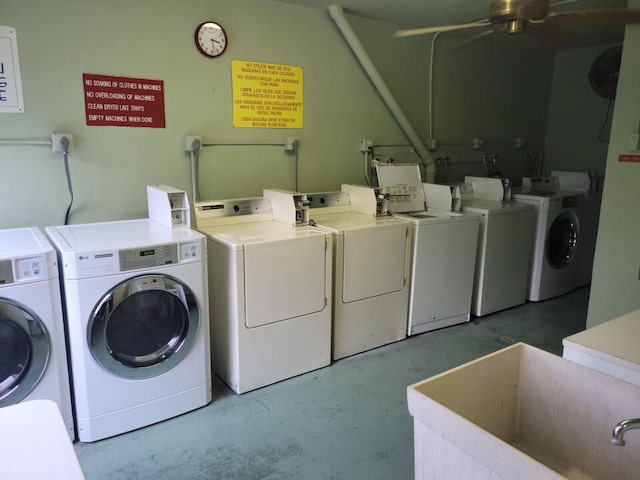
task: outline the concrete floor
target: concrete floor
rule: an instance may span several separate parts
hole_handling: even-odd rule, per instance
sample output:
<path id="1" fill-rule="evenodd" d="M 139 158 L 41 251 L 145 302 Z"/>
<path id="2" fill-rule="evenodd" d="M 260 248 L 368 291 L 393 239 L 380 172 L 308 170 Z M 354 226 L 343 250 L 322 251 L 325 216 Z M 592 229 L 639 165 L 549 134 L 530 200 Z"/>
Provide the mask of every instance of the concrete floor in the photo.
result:
<path id="1" fill-rule="evenodd" d="M 239 396 L 230 391 L 221 381 L 214 377 L 214 398 L 211 404 L 198 410 L 130 433 L 88 444 L 76 443 L 75 448 L 87 480 L 242 479 L 327 479 L 413 479 L 413 440 L 412 419 L 407 410 L 406 386 L 521 340 L 561 356 L 561 339 L 585 328 L 589 288 L 582 288 L 560 298 L 525 305 L 474 320 L 469 323 L 422 334 L 394 344 L 338 361 L 328 367 Z"/>

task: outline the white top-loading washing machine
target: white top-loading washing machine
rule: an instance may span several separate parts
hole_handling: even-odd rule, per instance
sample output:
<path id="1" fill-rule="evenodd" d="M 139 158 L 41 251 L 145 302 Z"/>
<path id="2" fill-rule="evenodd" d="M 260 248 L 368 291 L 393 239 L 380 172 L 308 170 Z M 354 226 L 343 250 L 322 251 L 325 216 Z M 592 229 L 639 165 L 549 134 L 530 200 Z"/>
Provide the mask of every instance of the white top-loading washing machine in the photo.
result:
<path id="1" fill-rule="evenodd" d="M 536 215 L 527 300 L 540 301 L 567 293 L 573 290 L 575 286 L 577 263 L 577 252 L 580 241 L 581 193 L 560 191 L 553 187 L 548 190 L 524 186 L 514 191 L 513 197 L 516 202 L 535 205 Z"/>
<path id="2" fill-rule="evenodd" d="M 58 405 L 71 439 L 75 439 L 64 327 L 56 253 L 52 245 L 37 227 L 0 230 L 0 407 L 38 399 L 52 400 Z"/>
<path id="3" fill-rule="evenodd" d="M 333 359 L 339 359 L 406 338 L 407 326 L 411 241 L 408 222 L 404 222 L 386 215 L 386 207 L 377 207 L 378 203 L 387 201 L 374 188 L 351 185 L 342 185 L 342 192 L 307 193 L 310 206 L 309 217 L 317 227 L 332 234 L 333 244 Z"/>
<path id="4" fill-rule="evenodd" d="M 445 210 L 427 209 L 418 164 L 378 164 L 376 168 L 379 182 L 390 194 L 389 209 L 395 217 L 409 222 L 413 225 L 412 259 L 408 331 L 410 335 L 469 321 L 470 314 L 480 216 L 467 215 Z"/>
<path id="5" fill-rule="evenodd" d="M 332 248 L 330 234 L 304 224 L 304 212 L 291 203 L 289 211 L 292 222 L 274 221 L 270 198 L 251 198 L 195 202 L 196 228 L 207 236 L 209 255 L 209 282 L 211 305 L 211 337 L 213 369 L 236 393 L 243 393 L 329 365 L 331 358 L 331 270 Z M 277 201 L 285 201 L 285 196 L 278 196 Z"/>
<path id="6" fill-rule="evenodd" d="M 501 203 L 478 199 L 474 199 L 468 204 L 462 204 L 461 212 L 480 215 L 480 228 L 472 304 L 472 313 L 478 317 L 526 303 L 535 216 L 534 206 L 507 202 Z"/>
<path id="7" fill-rule="evenodd" d="M 58 250 L 64 288 L 75 407 L 79 440 L 90 442 L 129 431 L 179 415 L 207 404 L 212 399 L 209 341 L 209 325 L 206 265 L 207 251 L 204 236 L 188 228 L 171 228 L 148 218 L 126 221 L 47 227 L 46 232 Z"/>
<path id="8" fill-rule="evenodd" d="M 503 180 L 498 178 L 466 177 L 465 182 L 471 185 L 471 191 L 461 206 L 461 212 L 480 215 L 480 228 L 472 304 L 472 313 L 477 316 L 482 316 L 519 305 L 524 304 L 527 298 L 531 253 L 535 220 L 535 208 L 529 204 L 504 201 Z"/>

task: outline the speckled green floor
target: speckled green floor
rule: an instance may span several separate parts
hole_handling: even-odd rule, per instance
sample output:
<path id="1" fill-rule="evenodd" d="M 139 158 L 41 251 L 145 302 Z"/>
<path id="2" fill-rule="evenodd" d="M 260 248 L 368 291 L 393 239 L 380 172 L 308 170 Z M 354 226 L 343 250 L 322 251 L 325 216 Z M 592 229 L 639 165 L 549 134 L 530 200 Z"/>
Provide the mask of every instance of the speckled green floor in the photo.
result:
<path id="1" fill-rule="evenodd" d="M 522 341 L 560 355 L 562 338 L 585 328 L 589 289 L 583 288 L 559 298 L 521 306 L 460 325 L 424 334 L 384 347 L 339 361 L 328 367 L 239 396 L 234 394 L 216 378 L 214 382 L 214 399 L 211 404 L 193 412 L 132 432 L 90 444 L 75 443 L 75 449 L 87 480 L 293 479 L 343 479 L 348 480 L 413 479 L 413 442 L 412 419 L 407 410 L 406 386 L 515 342 Z"/>

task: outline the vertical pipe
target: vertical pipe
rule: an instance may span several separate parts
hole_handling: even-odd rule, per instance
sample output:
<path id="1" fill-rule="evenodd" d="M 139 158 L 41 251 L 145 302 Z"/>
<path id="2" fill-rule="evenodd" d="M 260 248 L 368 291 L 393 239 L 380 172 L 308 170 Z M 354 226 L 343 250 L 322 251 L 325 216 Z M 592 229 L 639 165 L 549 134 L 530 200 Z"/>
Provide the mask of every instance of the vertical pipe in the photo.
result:
<path id="1" fill-rule="evenodd" d="M 192 190 L 191 194 L 192 202 L 200 201 L 199 194 L 199 190 L 198 186 L 199 180 L 199 174 L 198 170 L 199 164 L 199 150 L 190 150 L 191 162 L 191 186 Z"/>
<path id="2" fill-rule="evenodd" d="M 431 154 L 425 146 L 386 84 L 357 36 L 346 18 L 344 14 L 344 10 L 339 6 L 335 5 L 329 6 L 329 13 L 339 29 L 363 68 L 378 91 L 381 97 L 396 120 L 401 129 L 418 154 L 426 168 L 426 181 L 432 183 L 435 181 L 435 165 Z"/>

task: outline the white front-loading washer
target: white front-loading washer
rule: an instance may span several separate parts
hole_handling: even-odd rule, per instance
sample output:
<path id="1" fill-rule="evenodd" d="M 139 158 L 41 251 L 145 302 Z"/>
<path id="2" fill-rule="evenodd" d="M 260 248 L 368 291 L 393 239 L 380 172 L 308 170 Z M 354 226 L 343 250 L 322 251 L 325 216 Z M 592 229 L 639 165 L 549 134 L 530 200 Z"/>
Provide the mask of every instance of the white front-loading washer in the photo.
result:
<path id="1" fill-rule="evenodd" d="M 387 189 L 390 196 L 389 209 L 395 217 L 412 223 L 412 260 L 409 309 L 408 334 L 412 335 L 469 321 L 470 315 L 480 217 L 475 215 L 466 215 L 451 211 L 427 209 L 424 192 L 418 165 L 412 164 L 378 164 L 376 168 L 380 185 Z"/>
<path id="2" fill-rule="evenodd" d="M 37 227 L 20 228 L 0 230 L 0 408 L 35 399 L 53 400 L 58 406 L 71 439 L 75 438 L 62 307 L 56 253 L 52 245 Z"/>
<path id="3" fill-rule="evenodd" d="M 46 232 L 58 251 L 63 282 L 78 437 L 80 441 L 89 442 L 123 433 L 173 417 L 208 404 L 212 400 L 206 263 L 207 253 L 204 236 L 186 227 L 171 228 L 153 220 L 138 219 L 100 223 L 47 227 Z"/>
<path id="4" fill-rule="evenodd" d="M 407 334 L 407 324 L 411 247 L 410 224 L 386 215 L 376 216 L 376 193 L 373 188 L 350 185 L 342 185 L 343 191 L 306 194 L 310 204 L 309 217 L 317 227 L 332 234 L 333 250 L 333 337 L 332 359 L 338 359 L 404 339 Z M 358 203 L 358 197 L 368 197 L 371 208 L 368 214 L 353 211 L 354 205 Z"/>
<path id="5" fill-rule="evenodd" d="M 329 365 L 331 360 L 331 271 L 332 247 L 330 234 L 303 224 L 297 225 L 274 220 L 270 198 L 253 198 L 205 201 L 194 203 L 197 229 L 206 235 L 208 244 L 212 364 L 213 370 L 234 391 L 239 394 L 259 388 Z M 296 216 L 301 213 L 291 204 L 291 213 Z"/>
<path id="6" fill-rule="evenodd" d="M 602 194 L 596 190 L 596 182 L 593 174 L 586 172 L 558 171 L 552 171 L 550 175 L 558 177 L 560 189 L 580 192 L 584 195 L 581 200 L 583 205 L 580 229 L 580 239 L 578 252 L 575 287 L 581 287 L 591 284 L 591 281 L 601 206 Z"/>
<path id="7" fill-rule="evenodd" d="M 532 250 L 527 299 L 531 301 L 540 301 L 561 295 L 572 291 L 575 286 L 577 263 L 577 254 L 580 241 L 581 194 L 573 192 L 532 190 L 521 188 L 513 194 L 514 200 L 519 203 L 526 203 L 534 205 L 536 212 L 536 220 Z"/>

